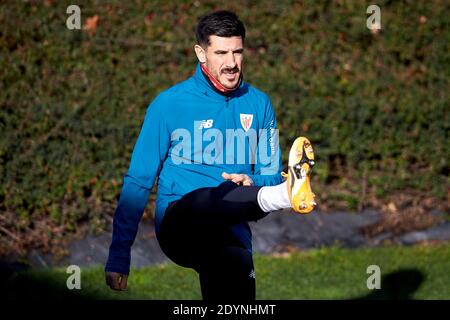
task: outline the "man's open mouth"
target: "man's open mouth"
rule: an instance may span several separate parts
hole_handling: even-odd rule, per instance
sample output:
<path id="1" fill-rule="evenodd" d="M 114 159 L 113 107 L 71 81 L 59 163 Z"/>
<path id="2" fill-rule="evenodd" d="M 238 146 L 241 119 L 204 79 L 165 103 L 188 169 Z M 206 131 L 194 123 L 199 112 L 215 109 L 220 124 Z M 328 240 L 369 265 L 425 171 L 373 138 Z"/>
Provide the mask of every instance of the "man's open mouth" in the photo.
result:
<path id="1" fill-rule="evenodd" d="M 231 81 L 237 79 L 235 78 L 239 75 L 239 71 L 237 70 L 235 70 L 229 71 L 228 70 L 226 71 L 221 72 L 225 75 L 226 79 Z"/>

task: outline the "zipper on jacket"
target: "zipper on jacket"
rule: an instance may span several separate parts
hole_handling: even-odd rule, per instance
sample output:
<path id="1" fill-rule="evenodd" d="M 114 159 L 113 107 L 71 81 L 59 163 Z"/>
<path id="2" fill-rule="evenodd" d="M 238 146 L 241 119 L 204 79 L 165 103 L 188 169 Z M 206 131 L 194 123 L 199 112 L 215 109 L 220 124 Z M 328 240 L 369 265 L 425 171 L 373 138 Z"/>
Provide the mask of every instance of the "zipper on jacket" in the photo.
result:
<path id="1" fill-rule="evenodd" d="M 231 97 L 230 96 L 226 96 L 225 100 L 226 102 L 226 129 L 232 129 L 228 127 L 229 109 L 229 102 L 231 99 Z M 237 172 L 236 159 L 234 159 L 233 164 L 232 164 L 234 168 L 233 171 L 235 173 Z M 232 122 L 233 124 L 233 119 L 230 119 Z M 226 158 L 225 156 L 225 160 L 226 162 Z M 234 142 L 233 145 L 234 147 Z M 226 137 L 226 134 L 225 135 Z"/>
<path id="2" fill-rule="evenodd" d="M 224 134 L 225 138 L 225 146 L 223 152 L 224 150 L 224 162 L 226 165 L 228 155 L 225 150 L 227 150 L 228 146 L 227 143 L 228 145 L 227 137 L 228 123 L 229 113 L 228 115 L 229 98 L 227 95 L 225 98 L 226 105 L 225 106 L 225 130 Z"/>

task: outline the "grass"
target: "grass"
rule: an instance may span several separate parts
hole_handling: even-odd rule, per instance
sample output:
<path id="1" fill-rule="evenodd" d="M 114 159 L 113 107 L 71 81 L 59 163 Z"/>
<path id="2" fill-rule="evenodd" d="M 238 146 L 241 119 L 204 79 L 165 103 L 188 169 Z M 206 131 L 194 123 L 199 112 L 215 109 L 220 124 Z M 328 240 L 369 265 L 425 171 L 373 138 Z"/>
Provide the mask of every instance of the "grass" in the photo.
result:
<path id="1" fill-rule="evenodd" d="M 450 279 L 448 272 L 450 268 L 450 245 L 421 245 L 409 247 L 391 247 L 348 249 L 335 247 L 318 249 L 277 256 L 255 255 L 255 260 L 257 279 L 257 299 L 279 300 L 312 299 L 450 299 Z M 139 299 L 156 299 L 160 300 L 173 299 L 201 299 L 197 274 L 192 270 L 170 263 L 132 270 L 130 277 L 128 290 L 124 292 L 115 292 L 104 286 L 104 276 L 102 266 L 81 269 L 81 290 L 67 290 L 66 285 L 67 274 L 65 269 L 58 268 L 41 271 L 29 271 L 16 274 L 7 281 L 6 291 L 9 298 L 20 298 L 24 297 L 39 298 Z M 381 290 L 367 290 L 366 281 L 369 276 L 366 272 L 368 265 L 378 265 L 381 270 Z"/>

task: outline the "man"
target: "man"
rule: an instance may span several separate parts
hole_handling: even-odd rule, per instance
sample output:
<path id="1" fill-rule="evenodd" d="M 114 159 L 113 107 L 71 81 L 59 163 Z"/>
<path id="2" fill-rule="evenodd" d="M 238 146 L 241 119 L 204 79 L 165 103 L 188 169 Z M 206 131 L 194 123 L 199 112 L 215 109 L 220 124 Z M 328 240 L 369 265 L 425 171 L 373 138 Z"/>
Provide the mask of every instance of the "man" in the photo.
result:
<path id="1" fill-rule="evenodd" d="M 236 15 L 228 11 L 218 11 L 202 17 L 197 26 L 197 43 L 194 47 L 199 63 L 193 76 L 158 95 L 148 108 L 140 134 L 134 148 L 129 169 L 126 175 L 114 219 L 112 241 L 105 270 L 107 284 L 114 290 L 126 289 L 130 265 L 130 253 L 142 214 L 155 180 L 158 176 L 155 226 L 157 238 L 164 253 L 173 261 L 182 266 L 195 269 L 199 274 L 202 295 L 205 300 L 227 298 L 255 300 L 255 274 L 252 257 L 250 221 L 257 221 L 273 211 L 292 207 L 297 212 L 308 213 L 316 206 L 309 182 L 310 168 L 313 164 L 314 155 L 309 140 L 299 137 L 291 148 L 287 181 L 282 184 L 281 165 L 275 118 L 269 97 L 243 81 L 243 63 L 245 28 Z"/>

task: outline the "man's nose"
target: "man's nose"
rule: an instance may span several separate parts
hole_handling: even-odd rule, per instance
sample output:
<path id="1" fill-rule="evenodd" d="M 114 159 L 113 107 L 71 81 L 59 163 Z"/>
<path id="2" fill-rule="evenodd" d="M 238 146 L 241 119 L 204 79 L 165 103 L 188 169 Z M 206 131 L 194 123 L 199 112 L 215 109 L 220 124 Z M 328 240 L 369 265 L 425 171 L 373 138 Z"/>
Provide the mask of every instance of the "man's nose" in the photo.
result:
<path id="1" fill-rule="evenodd" d="M 228 69 L 229 68 L 234 68 L 236 65 L 236 60 L 234 54 L 231 52 L 227 54 L 225 63 Z"/>

